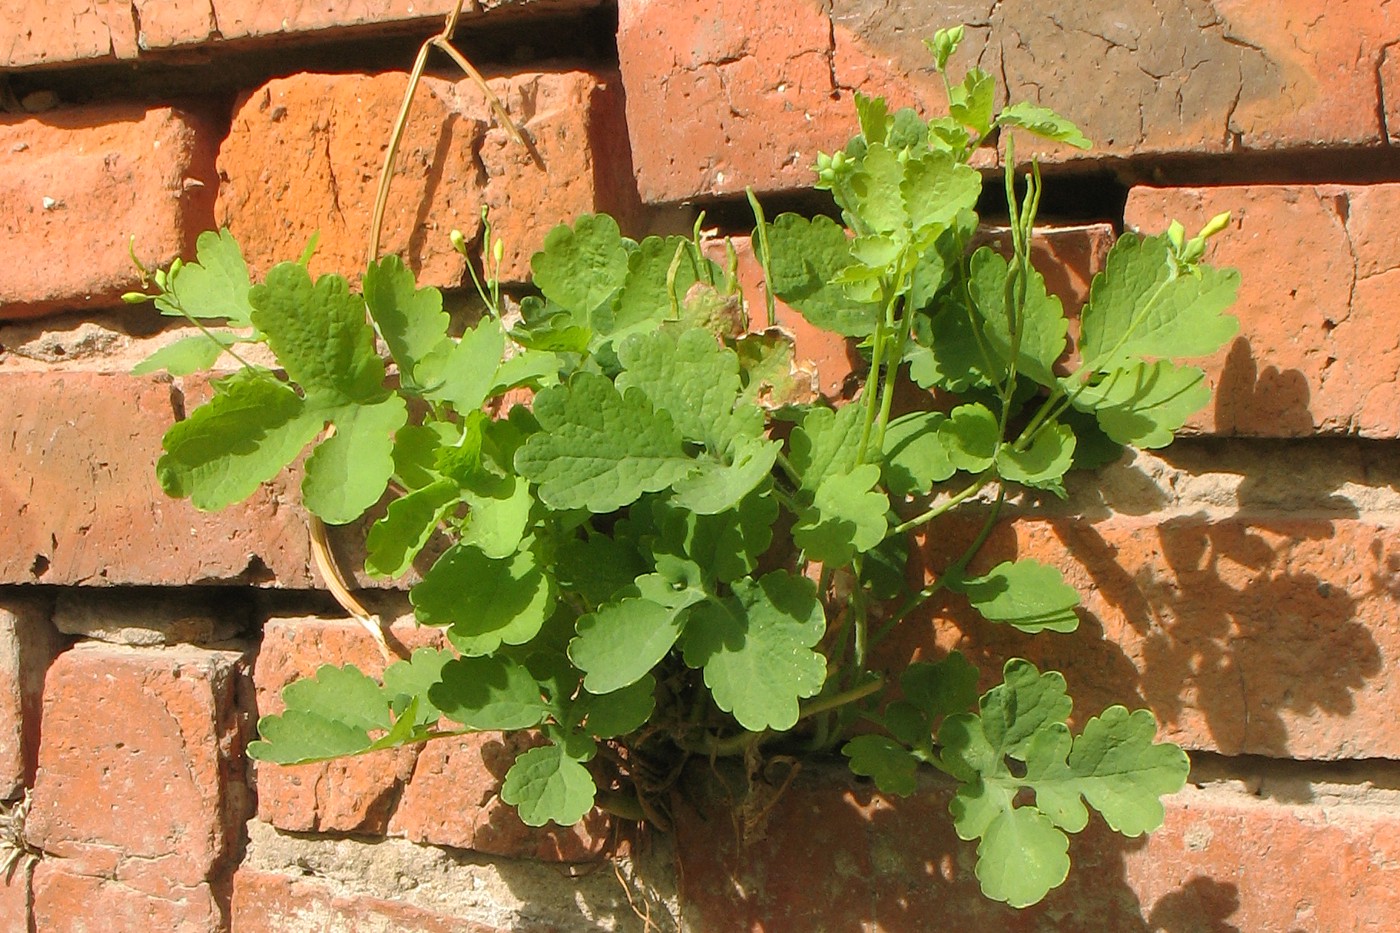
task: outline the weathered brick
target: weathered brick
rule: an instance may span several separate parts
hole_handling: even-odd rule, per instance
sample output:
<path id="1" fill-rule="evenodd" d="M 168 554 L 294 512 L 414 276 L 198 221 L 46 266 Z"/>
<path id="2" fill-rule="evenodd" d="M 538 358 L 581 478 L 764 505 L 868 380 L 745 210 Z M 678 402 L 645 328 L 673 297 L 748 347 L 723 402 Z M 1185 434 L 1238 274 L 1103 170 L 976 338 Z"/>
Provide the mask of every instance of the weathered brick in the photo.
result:
<path id="1" fill-rule="evenodd" d="M 1398 816 L 1387 807 L 1287 805 L 1225 790 L 1191 788 L 1168 799 L 1165 826 L 1145 839 L 1129 840 L 1109 833 L 1098 818 L 1070 843 L 1070 878 L 1038 905 L 1019 911 L 981 897 L 973 872 L 975 844 L 956 839 L 947 810 L 949 789 L 930 782 L 909 799 L 885 798 L 866 785 L 848 786 L 826 772 L 800 777 L 771 810 L 762 835 L 741 848 L 718 799 L 702 822 L 690 808 L 681 808 L 677 844 L 682 856 L 682 905 L 688 928 L 696 930 L 913 930 L 926 928 L 932 918 L 947 928 L 1015 931 L 1192 930 L 1386 930 L 1400 924 L 1400 895 L 1396 895 Z"/>
<path id="2" fill-rule="evenodd" d="M 130 3 L 123 0 L 96 0 L 90 3 L 73 0 L 54 3 L 36 4 L 20 0 L 4 0 L 0 5 L 0 21 L 6 25 L 0 33 L 0 66 L 16 67 L 110 58 L 132 58 L 137 52 L 136 26 Z"/>
<path id="3" fill-rule="evenodd" d="M 446 929 L 479 933 L 501 929 L 529 931 L 613 930 L 640 933 L 649 928 L 628 904 L 650 911 L 655 921 L 674 916 L 674 877 L 666 845 L 653 846 L 644 860 L 629 856 L 595 871 L 563 872 L 558 865 L 526 859 L 496 858 L 395 839 L 373 839 L 362 836 L 333 837 L 283 833 L 256 820 L 249 823 L 246 855 L 233 880 L 233 930 L 238 933 L 268 930 L 385 931 Z"/>
<path id="4" fill-rule="evenodd" d="M 31 884 L 36 860 L 25 857 L 20 859 L 13 872 L 7 875 L 0 874 L 0 928 L 17 931 L 27 931 L 35 928 L 31 924 L 32 894 Z"/>
<path id="5" fill-rule="evenodd" d="M 0 599 L 0 799 L 13 800 L 33 782 L 38 752 L 43 684 L 46 671 L 65 643 L 50 622 L 50 608 L 47 599 L 7 595 Z"/>
<path id="6" fill-rule="evenodd" d="M 619 85 L 615 76 L 578 71 L 520 75 L 492 80 L 491 86 L 532 142 L 534 151 L 523 148 L 497 126 L 479 89 L 469 80 L 423 79 L 404 133 L 386 213 L 381 250 L 401 254 L 425 285 L 456 286 L 466 282 L 465 260 L 451 248 L 448 233 L 458 227 L 471 240 L 481 233 L 481 208 L 489 206 L 494 233 L 504 241 L 502 277 L 513 282 L 528 278 L 528 259 L 551 227 L 584 212 L 605 211 L 627 217 L 636 198 L 629 173 Z M 389 73 L 374 75 L 299 75 L 274 81 L 241 100 L 219 159 L 218 219 L 238 236 L 255 269 L 298 256 L 313 231 L 322 233 L 312 271 L 334 271 L 357 279 L 363 269 L 375 193 L 392 121 L 406 86 L 406 74 Z"/>
<path id="7" fill-rule="evenodd" d="M 8 479 L 0 483 L 0 526 L 10 530 L 9 545 L 0 552 L 0 583 L 178 585 L 223 581 L 308 586 L 313 578 L 305 519 L 298 508 L 288 506 L 299 495 L 285 474 L 253 495 L 247 503 L 215 514 L 197 512 L 187 501 L 168 498 L 154 476 L 162 434 L 173 421 L 178 398 L 167 381 L 114 374 L 72 372 L 56 374 L 14 373 L 0 375 L 0 450 L 6 451 Z"/>
<path id="8" fill-rule="evenodd" d="M 1081 721 L 1114 703 L 1153 710 L 1164 737 L 1192 749 L 1301 759 L 1380 758 L 1400 756 L 1399 706 L 1383 675 L 1400 659 L 1400 631 L 1394 623 L 1393 596 L 1400 541 L 1388 523 L 1338 517 L 1241 516 L 1215 517 L 1204 512 L 1002 520 L 972 566 L 979 573 L 1006 559 L 1031 558 L 1057 566 L 1083 597 L 1080 628 L 1073 634 L 1026 635 L 981 621 L 960 597 L 947 596 L 896 630 L 882 662 L 893 669 L 915 654 L 936 657 L 952 647 L 964 651 L 985 670 L 984 689 L 999 680 L 1003 660 L 1022 656 L 1065 675 Z M 941 572 L 981 527 L 969 517 L 934 526 L 924 556 L 933 573 Z"/>
<path id="9" fill-rule="evenodd" d="M 237 652 L 190 648 L 138 649 L 87 642 L 66 652 L 52 665 L 46 682 L 38 773 L 26 830 L 29 842 L 62 861 L 63 884 L 99 885 L 106 880 L 161 901 L 172 888 L 198 889 L 218 874 L 235 850 L 241 827 L 252 807 L 242 748 L 251 725 L 245 657 Z"/>
<path id="10" fill-rule="evenodd" d="M 1233 311 L 1241 320 L 1241 336 L 1205 364 L 1216 392 L 1212 405 L 1191 423 L 1193 428 L 1214 433 L 1302 437 L 1317 433 L 1345 433 L 1371 437 L 1400 436 L 1400 388 L 1394 376 L 1400 366 L 1400 335 L 1391 324 L 1391 296 L 1400 280 L 1400 248 L 1393 234 L 1393 219 L 1400 207 L 1400 184 L 1363 186 L 1230 186 L 1211 188 L 1135 188 L 1128 197 L 1127 224 L 1156 232 L 1176 217 L 1194 231 L 1216 213 L 1228 210 L 1234 215 L 1231 227 L 1213 240 L 1209 261 L 1241 270 L 1241 295 Z"/>
<path id="11" fill-rule="evenodd" d="M 79 873 L 61 860 L 45 860 L 35 868 L 33 884 L 33 909 L 34 929 L 50 933 L 89 933 L 101 930 L 157 930 L 175 933 L 222 933 L 228 929 L 224 909 L 209 884 L 160 884 L 156 890 L 144 890 L 102 877 Z"/>
<path id="12" fill-rule="evenodd" d="M 1114 5 L 1111 15 L 1093 4 L 1047 6 L 1026 0 L 1005 0 L 990 7 L 951 2 L 891 5 L 883 0 L 747 0 L 625 0 L 619 5 L 619 54 L 626 87 L 640 190 L 647 201 L 669 202 L 715 194 L 811 187 L 815 152 L 839 147 L 856 131 L 850 92 L 885 93 L 892 101 L 942 113 L 943 92 L 921 40 L 951 23 L 968 23 L 968 40 L 951 67 L 955 76 L 975 62 L 999 78 L 1012 100 L 1033 99 L 1077 121 L 1097 144 L 1097 154 L 1127 155 L 1385 144 L 1379 69 L 1386 49 L 1400 37 L 1400 21 L 1382 5 L 1365 0 L 1335 4 L 1323 10 L 1304 0 L 1261 6 L 1238 0 L 1204 4 L 1139 0 Z M 1038 147 L 1045 159 L 1080 158 L 1063 147 Z"/>
<path id="13" fill-rule="evenodd" d="M 284 933 L 291 930 L 345 931 L 373 930 L 377 933 L 500 933 L 501 928 L 423 909 L 384 898 L 355 893 L 337 893 L 331 884 L 312 879 L 244 868 L 235 874 L 231 912 L 233 929 L 241 933 Z"/>
<path id="14" fill-rule="evenodd" d="M 383 833 L 420 750 L 414 746 L 329 762 L 292 766 L 256 764 L 259 818 L 281 829 L 295 831 Z M 322 664 L 353 664 L 370 676 L 381 677 L 385 662 L 363 629 L 352 621 L 315 618 L 275 618 L 266 622 L 254 674 L 260 716 L 282 712 L 281 689 L 295 680 L 313 675 Z M 388 630 L 392 641 L 408 649 L 445 645 L 441 630 L 416 627 L 411 621 L 396 623 Z"/>
<path id="15" fill-rule="evenodd" d="M 139 287 L 139 273 L 129 256 L 129 239 L 134 237 L 136 254 L 146 266 L 163 265 L 189 250 L 198 232 L 212 225 L 217 135 L 206 119 L 186 110 L 126 103 L 49 111 L 39 116 L 0 115 L 0 231 L 0 252 L 31 261 L 6 263 L 0 270 L 0 319 L 32 316 L 62 310 L 109 307 L 118 304 L 120 293 Z"/>
<path id="16" fill-rule="evenodd" d="M 433 741 L 422 748 L 387 832 L 417 842 L 462 848 L 499 856 L 556 861 L 596 861 L 606 854 L 614 825 L 600 810 L 590 813 L 581 823 L 571 827 L 530 828 L 520 821 L 514 808 L 499 800 L 500 785 L 516 755 L 538 742 L 520 734 L 477 733 L 458 738 Z"/>
<path id="17" fill-rule="evenodd" d="M 248 0 L 210 0 L 194 5 L 145 0 L 83 2 L 68 0 L 37 4 L 16 0 L 0 2 L 0 67 L 14 68 L 81 62 L 124 60 L 194 45 L 218 45 L 231 41 L 285 39 L 299 34 L 362 35 L 436 26 L 453 6 L 452 0 L 336 0 L 321 3 L 269 4 Z M 489 13 L 494 20 L 505 14 L 539 14 L 597 7 L 599 0 L 485 0 L 466 4 L 460 21 L 465 25 Z"/>

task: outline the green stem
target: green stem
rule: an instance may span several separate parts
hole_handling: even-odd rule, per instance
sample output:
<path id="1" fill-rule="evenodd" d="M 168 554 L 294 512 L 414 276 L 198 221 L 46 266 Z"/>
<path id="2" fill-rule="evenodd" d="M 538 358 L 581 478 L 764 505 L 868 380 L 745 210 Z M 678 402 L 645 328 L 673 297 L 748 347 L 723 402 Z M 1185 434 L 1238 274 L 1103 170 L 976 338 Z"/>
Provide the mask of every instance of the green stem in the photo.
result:
<path id="1" fill-rule="evenodd" d="M 871 372 L 865 386 L 862 401 L 866 409 L 857 454 L 857 465 L 864 464 L 867 459 L 871 434 L 876 419 L 878 398 L 880 393 L 880 372 L 887 326 L 883 316 L 877 322 L 877 326 L 872 339 L 872 351 Z"/>
<path id="2" fill-rule="evenodd" d="M 956 494 L 921 514 L 898 525 L 889 532 L 886 537 L 903 533 L 928 522 L 944 514 L 979 491 L 987 485 L 992 470 L 988 469 L 976 475 L 972 483 Z"/>
<path id="3" fill-rule="evenodd" d="M 756 223 L 755 229 L 761 253 L 760 262 L 764 277 L 765 297 L 768 324 L 769 328 L 777 325 L 775 298 L 773 291 L 767 223 L 762 207 L 751 187 L 746 187 L 745 192 L 755 217 Z"/>
<path id="4" fill-rule="evenodd" d="M 949 565 L 935 582 L 909 598 L 875 634 L 870 641 L 872 645 L 879 645 L 901 621 L 945 587 L 948 580 L 962 574 L 985 543 L 994 527 L 1005 499 L 1006 491 L 1003 485 L 994 502 L 982 527 L 972 543 L 954 563 Z"/>
<path id="5" fill-rule="evenodd" d="M 799 720 L 810 718 L 859 701 L 874 694 L 885 686 L 883 678 L 876 678 L 862 685 L 816 700 L 800 708 Z"/>

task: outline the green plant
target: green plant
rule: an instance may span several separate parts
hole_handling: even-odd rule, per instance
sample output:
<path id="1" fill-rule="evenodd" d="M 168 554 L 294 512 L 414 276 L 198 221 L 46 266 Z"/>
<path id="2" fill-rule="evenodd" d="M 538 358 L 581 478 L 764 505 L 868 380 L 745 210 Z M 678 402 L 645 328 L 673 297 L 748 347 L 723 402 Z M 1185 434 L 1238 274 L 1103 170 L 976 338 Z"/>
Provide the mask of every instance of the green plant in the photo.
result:
<path id="1" fill-rule="evenodd" d="M 1134 837 L 1161 824 L 1161 797 L 1182 787 L 1189 765 L 1181 748 L 1156 742 L 1153 716 L 1112 706 L 1071 735 L 1064 678 L 1017 659 L 1005 664 L 1004 682 L 978 697 L 976 669 L 960 655 L 910 665 L 888 680 L 872 669 L 872 654 L 906 616 L 943 589 L 961 594 L 990 624 L 1052 634 L 1076 628 L 1078 595 L 1052 566 L 1019 559 L 974 576 L 968 570 L 1008 495 L 1027 489 L 1062 496 L 1065 473 L 1106 463 L 1127 443 L 1158 448 L 1209 398 L 1202 372 L 1172 360 L 1211 353 L 1233 335 L 1236 274 L 1202 265 L 1205 239 L 1225 226 L 1220 217 L 1189 242 L 1179 224 L 1160 237 L 1123 236 L 1111 251 L 1082 314 L 1077 363 L 1065 368 L 1068 320 L 1028 258 L 1042 181 L 1035 165 L 1018 184 L 1011 138 L 1004 139 L 1011 255 L 974 245 L 983 178 L 967 162 L 992 136 L 1021 130 L 1079 147 L 1089 143 L 1069 121 L 1029 103 L 996 110 L 993 78 L 976 68 L 948 89 L 950 116 L 930 120 L 858 95 L 859 134 L 843 151 L 818 158 L 818 186 L 831 192 L 844 222 L 785 214 L 768 223 L 753 199 L 767 288 L 817 326 L 852 338 L 869 364 L 860 393 L 845 405 L 807 398 L 770 296 L 764 329 L 752 328 L 733 260 L 701 236 L 627 239 L 609 216 L 591 214 L 552 231 L 532 261 L 536 289 L 513 314 L 492 273 L 500 251 L 487 226 L 477 287 L 485 314 L 457 338 L 437 290 L 421 288 L 396 256 L 370 263 L 358 294 L 341 276 L 310 277 L 306 260 L 277 265 L 255 286 L 228 231 L 202 235 L 196 260 L 155 276 L 157 308 L 196 321 L 203 333 L 160 352 L 138 368 L 190 373 L 231 353 L 242 368 L 215 381 L 213 397 L 168 431 L 157 473 L 167 493 L 215 510 L 245 497 L 311 446 L 302 487 L 304 505 L 327 523 L 353 523 L 390 491 L 387 509 L 368 531 L 368 573 L 399 578 L 435 535 L 449 546 L 409 593 L 420 623 L 444 628 L 452 650 L 422 650 L 387 667 L 381 684 L 352 667 L 327 667 L 284 690 L 285 713 L 264 717 L 250 755 L 280 765 L 314 761 L 477 730 L 538 730 L 548 741 L 519 755 L 500 792 L 528 824 L 575 823 L 593 806 L 665 823 L 660 798 L 686 756 L 840 753 L 888 794 L 912 794 L 921 765 L 959 782 L 950 810 L 960 837 L 977 841 L 977 875 L 987 896 L 1021 907 L 1038 901 L 1068 874 L 1067 835 L 1085 827 L 1091 804 L 1115 830 Z M 984 513 L 982 533 L 927 586 L 905 579 L 912 534 L 974 503 Z M 962 33 L 949 29 L 928 44 L 941 74 Z M 238 347 L 264 342 L 283 371 L 244 363 Z M 896 396 L 919 397 L 924 406 L 897 415 Z M 534 400 L 490 415 L 523 388 Z"/>

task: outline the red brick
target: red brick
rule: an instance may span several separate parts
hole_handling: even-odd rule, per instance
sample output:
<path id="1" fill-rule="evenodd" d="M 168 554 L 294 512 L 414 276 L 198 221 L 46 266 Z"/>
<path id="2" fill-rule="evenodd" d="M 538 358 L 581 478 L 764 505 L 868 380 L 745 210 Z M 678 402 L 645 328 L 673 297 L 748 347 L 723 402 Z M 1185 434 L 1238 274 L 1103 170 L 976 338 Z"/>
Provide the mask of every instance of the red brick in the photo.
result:
<path id="1" fill-rule="evenodd" d="M 0 67 L 16 68 L 36 65 L 135 59 L 176 48 L 254 39 L 281 40 L 300 34 L 360 35 L 437 27 L 453 5 L 452 0 L 337 0 L 322 3 L 268 4 L 243 0 L 214 0 L 196 5 L 143 0 L 129 2 L 61 0 L 42 4 L 5 0 L 0 5 L 0 21 L 10 27 L 0 37 Z M 464 25 L 487 14 L 536 14 L 595 7 L 600 0 L 486 0 L 481 4 L 466 3 L 461 20 Z"/>
<path id="2" fill-rule="evenodd" d="M 119 0 L 63 0 L 53 3 L 36 4 L 21 0 L 3 0 L 0 4 L 0 21 L 7 25 L 0 37 L 0 66 L 15 67 L 112 58 L 131 58 L 137 54 L 136 26 L 130 3 Z"/>
<path id="3" fill-rule="evenodd" d="M 384 833 L 395 804 L 419 754 L 419 747 L 413 746 L 328 762 L 293 766 L 257 763 L 258 811 L 261 820 L 287 831 Z M 353 664 L 372 677 L 381 678 L 385 662 L 363 629 L 351 621 L 311 618 L 275 618 L 267 621 L 254 672 L 259 715 L 270 715 L 282 712 L 281 690 L 292 681 L 313 675 L 322 664 Z M 412 622 L 393 624 L 389 634 L 407 649 L 445 644 L 441 630 L 416 627 Z"/>
<path id="4" fill-rule="evenodd" d="M 381 251 L 398 253 L 419 272 L 421 283 L 456 287 L 466 280 L 465 261 L 451 246 L 447 235 L 455 226 L 471 239 L 479 235 L 481 207 L 490 206 L 495 233 L 505 240 L 503 277 L 516 282 L 528 277 L 528 260 L 552 226 L 589 211 L 629 214 L 635 197 L 628 172 L 619 85 L 615 76 L 578 72 L 523 74 L 491 81 L 493 89 L 532 140 L 540 161 L 497 126 L 480 92 L 470 80 L 424 79 L 402 141 L 385 219 Z M 336 271 L 356 279 L 363 269 L 376 186 L 392 122 L 407 83 L 404 73 L 372 75 L 301 75 L 273 81 L 241 100 L 220 156 L 219 222 L 234 231 L 254 267 L 264 270 L 277 261 L 296 258 L 313 231 L 320 230 L 320 246 L 311 266 L 314 272 Z"/>
<path id="5" fill-rule="evenodd" d="M 815 152 L 840 147 L 856 130 L 851 91 L 886 94 L 897 104 L 914 103 L 930 113 L 943 113 L 941 86 L 920 40 L 959 20 L 969 24 L 967 47 L 953 60 L 954 75 L 975 62 L 1009 85 L 1010 98 L 1036 100 L 1078 121 L 1103 155 L 1154 154 L 1385 144 L 1380 68 L 1385 50 L 1400 38 L 1400 20 L 1373 0 L 1349 0 L 1320 9 L 1308 0 L 1292 0 L 1267 6 L 1236 0 L 1201 6 L 1184 2 L 1119 4 L 1110 18 L 1095 6 L 1005 3 L 977 10 L 958 4 L 890 4 L 881 0 L 760 0 L 625 0 L 619 5 L 619 47 L 640 189 L 649 202 L 670 202 L 716 194 L 811 187 Z M 1040 146 L 1046 159 L 1082 158 L 1064 147 Z"/>
<path id="6" fill-rule="evenodd" d="M 0 929 L 19 931 L 27 931 L 35 928 L 31 924 L 32 894 L 31 884 L 35 865 L 35 859 L 25 857 L 20 859 L 12 873 L 5 875 L 0 873 Z"/>
<path id="7" fill-rule="evenodd" d="M 65 872 L 90 878 L 63 882 L 88 885 L 104 879 L 160 899 L 173 887 L 195 889 L 217 874 L 232 854 L 253 801 L 246 785 L 243 746 L 249 726 L 245 657 L 236 652 L 190 648 L 136 649 L 88 642 L 65 653 L 52 665 L 46 683 L 38 775 L 27 825 L 29 842 L 63 862 Z"/>
<path id="8" fill-rule="evenodd" d="M 41 703 L 45 673 L 65 642 L 50 622 L 50 606 L 41 598 L 9 596 L 0 601 L 0 800 L 13 800 L 33 782 L 38 752 Z"/>
<path id="9" fill-rule="evenodd" d="M 1378 72 L 1381 83 L 1383 103 L 1382 114 L 1388 142 L 1393 145 L 1400 141 L 1400 56 L 1393 47 L 1387 46 L 1381 56 L 1381 62 Z"/>
<path id="10" fill-rule="evenodd" d="M 1003 520 L 972 567 L 979 572 L 1009 558 L 1032 558 L 1057 566 L 1082 596 L 1081 625 L 1076 633 L 1028 635 L 981 621 L 959 597 L 948 597 L 898 629 L 881 662 L 894 669 L 916 654 L 935 656 L 952 647 L 964 651 L 989 674 L 982 687 L 994 684 L 1006 657 L 1025 657 L 1065 675 L 1081 721 L 1111 704 L 1150 708 L 1159 720 L 1163 737 L 1191 749 L 1303 759 L 1387 758 L 1400 756 L 1400 707 L 1383 674 L 1400 660 L 1400 631 L 1394 623 L 1394 580 L 1400 561 L 1400 539 L 1387 524 L 1348 518 L 1212 517 L 1192 514 Z M 935 525 L 928 561 L 938 571 L 960 552 L 981 523 Z"/>
<path id="11" fill-rule="evenodd" d="M 148 266 L 163 265 L 190 249 L 197 233 L 211 225 L 215 183 L 214 158 L 218 135 L 202 117 L 184 110 L 122 103 L 51 111 L 38 116 L 0 115 L 0 192 L 0 254 L 30 257 L 32 261 L 6 263 L 0 270 L 0 319 L 32 316 L 57 311 L 115 306 L 121 293 L 139 287 L 139 274 L 129 257 L 129 239 L 134 236 L 137 256 Z"/>
<path id="12" fill-rule="evenodd" d="M 52 374 L 16 373 L 0 375 L 0 450 L 6 451 L 6 471 L 0 478 L 0 526 L 9 530 L 9 545 L 0 552 L 0 583 L 178 585 L 224 581 L 304 587 L 312 583 L 309 537 L 298 502 L 296 482 L 284 475 L 253 495 L 247 503 L 215 514 L 197 512 L 186 500 L 170 500 L 159 487 L 155 474 L 162 434 L 173 421 L 179 395 L 161 378 L 82 372 Z"/>
<path id="13" fill-rule="evenodd" d="M 712 802 L 703 821 L 690 807 L 681 808 L 677 840 L 684 916 L 696 930 L 925 930 L 932 917 L 948 928 L 1009 931 L 1198 930 L 1388 930 L 1400 923 L 1400 898 L 1396 892 L 1398 821 L 1386 808 L 1291 806 L 1221 790 L 1188 790 L 1167 800 L 1166 824 L 1145 840 L 1128 840 L 1110 833 L 1096 817 L 1084 833 L 1071 838 L 1071 877 L 1037 906 L 1018 911 L 981 897 L 973 872 L 975 845 L 956 839 L 947 810 L 949 790 L 930 781 L 913 798 L 887 798 L 824 772 L 814 778 L 802 775 L 770 812 L 763 834 L 741 849 L 721 801 Z"/>
<path id="14" fill-rule="evenodd" d="M 1241 319 L 1241 336 L 1205 364 L 1216 392 L 1214 402 L 1190 426 L 1212 433 L 1276 436 L 1306 436 L 1316 433 L 1342 433 L 1385 438 L 1400 436 L 1400 387 L 1394 377 L 1400 366 L 1400 338 L 1391 323 L 1391 296 L 1400 278 L 1400 249 L 1393 235 L 1392 220 L 1400 206 L 1400 184 L 1362 186 L 1233 186 L 1193 189 L 1134 188 L 1127 206 L 1127 224 L 1156 232 L 1176 217 L 1194 231 L 1218 211 L 1232 211 L 1233 224 L 1212 241 L 1211 262 L 1240 269 L 1243 283 L 1234 313 Z"/>
<path id="15" fill-rule="evenodd" d="M 285 933 L 289 931 L 348 931 L 371 930 L 381 933 L 500 933 L 500 928 L 437 913 L 410 905 L 362 894 L 337 894 L 329 884 L 310 879 L 244 868 L 235 874 L 232 903 L 232 927 L 239 933 Z"/>
<path id="16" fill-rule="evenodd" d="M 595 861 L 605 856 L 614 825 L 601 811 L 593 811 L 578 826 L 531 828 L 519 820 L 514 808 L 498 800 L 501 783 L 516 755 L 538 742 L 522 734 L 477 733 L 457 738 L 433 741 L 423 746 L 389 827 L 389 835 L 402 836 L 414 842 L 463 848 L 493 855 L 551 861 Z"/>
<path id="17" fill-rule="evenodd" d="M 93 931 L 158 931 L 173 933 L 221 933 L 228 929 L 223 907 L 208 884 L 162 885 L 155 891 L 141 890 L 118 881 L 74 872 L 63 860 L 45 860 L 34 871 L 33 914 L 35 929 L 50 933 L 89 933 Z"/>

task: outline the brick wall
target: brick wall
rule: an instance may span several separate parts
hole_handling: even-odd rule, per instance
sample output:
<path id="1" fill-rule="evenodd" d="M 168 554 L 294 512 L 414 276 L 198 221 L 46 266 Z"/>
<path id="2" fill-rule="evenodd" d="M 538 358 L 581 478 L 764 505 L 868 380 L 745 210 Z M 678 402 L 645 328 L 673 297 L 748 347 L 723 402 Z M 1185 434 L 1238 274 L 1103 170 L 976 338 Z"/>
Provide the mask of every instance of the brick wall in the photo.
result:
<path id="1" fill-rule="evenodd" d="M 538 160 L 509 141 L 473 84 L 436 61 L 405 134 L 383 243 L 437 286 L 460 288 L 465 271 L 445 232 L 475 227 L 486 204 L 507 244 L 506 274 L 519 281 L 545 230 L 583 210 L 613 211 L 633 233 L 690 228 L 699 205 L 742 234 L 742 190 L 750 184 L 776 203 L 810 205 L 813 156 L 852 134 L 855 89 L 937 110 L 942 98 L 918 38 L 959 20 L 971 28 L 960 58 L 1078 121 L 1098 145 L 1086 155 L 1044 150 L 1052 199 L 1037 260 L 1069 307 L 1077 307 L 1116 230 L 1234 214 L 1212 257 L 1242 270 L 1241 336 L 1207 364 L 1215 398 L 1166 453 L 1138 453 L 1072 485 L 1070 499 L 994 531 L 982 560 L 1031 555 L 1059 566 L 1086 597 L 1078 633 L 1033 639 L 961 624 L 958 604 L 937 606 L 892 647 L 890 661 L 957 646 L 992 672 L 1013 653 L 1063 670 L 1082 710 L 1122 701 L 1148 707 L 1193 757 L 1193 777 L 1156 835 L 1135 842 L 1092 830 L 1074 840 L 1071 881 L 1021 914 L 981 900 L 936 781 L 910 800 L 886 799 L 835 771 L 809 766 L 775 806 L 765 839 L 741 849 L 710 778 L 697 774 L 673 836 L 634 837 L 599 814 L 572 830 L 532 831 L 494 796 L 516 742 L 490 734 L 302 769 L 253 768 L 242 750 L 284 684 L 326 662 L 377 667 L 378 653 L 320 592 L 292 479 L 275 480 L 242 506 L 208 515 L 162 496 L 152 471 L 163 430 L 205 391 L 206 379 L 128 376 L 130 365 L 183 330 L 117 298 L 138 284 L 127 246 L 148 266 L 188 254 L 198 231 L 229 225 L 258 269 L 294 254 L 319 229 L 318 271 L 358 271 L 378 168 L 416 44 L 439 28 L 449 2 L 0 2 L 0 635 L 0 799 L 32 795 L 26 837 L 37 852 L 0 883 L 0 929 L 237 931 L 643 929 L 639 915 L 682 917 L 687 930 L 926 930 L 938 923 L 1001 930 L 1383 930 L 1400 928 L 1400 697 L 1393 685 L 1400 615 L 1400 243 L 1389 227 L 1399 208 L 1400 14 L 1373 0 L 1072 3 L 810 0 L 491 0 L 464 16 L 458 39 L 538 146 Z M 800 348 L 834 392 L 848 373 L 844 347 L 799 331 Z M 394 631 L 408 646 L 432 640 L 405 620 Z M 402 593 L 378 593 L 376 609 L 402 615 Z"/>

